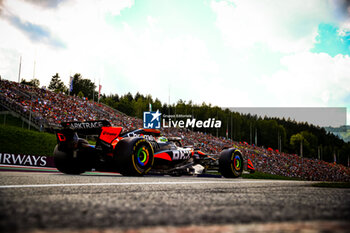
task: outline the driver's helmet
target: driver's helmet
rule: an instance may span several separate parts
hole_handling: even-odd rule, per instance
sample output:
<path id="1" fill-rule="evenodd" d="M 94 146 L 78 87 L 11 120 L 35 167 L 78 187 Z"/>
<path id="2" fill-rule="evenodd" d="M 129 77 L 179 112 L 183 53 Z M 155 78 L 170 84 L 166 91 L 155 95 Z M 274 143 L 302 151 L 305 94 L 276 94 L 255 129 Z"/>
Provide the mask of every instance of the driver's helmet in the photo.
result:
<path id="1" fill-rule="evenodd" d="M 166 142 L 169 140 L 167 138 L 162 136 L 163 137 L 159 137 L 158 140 L 160 142 Z"/>

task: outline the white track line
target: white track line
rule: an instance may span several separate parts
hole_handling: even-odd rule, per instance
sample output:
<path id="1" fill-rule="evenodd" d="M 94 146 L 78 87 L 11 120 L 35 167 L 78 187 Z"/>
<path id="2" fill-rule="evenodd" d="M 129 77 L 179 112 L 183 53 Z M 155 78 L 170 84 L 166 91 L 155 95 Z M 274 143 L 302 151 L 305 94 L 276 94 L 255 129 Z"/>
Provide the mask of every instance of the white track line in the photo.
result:
<path id="1" fill-rule="evenodd" d="M 1 184 L 0 189 L 17 188 L 32 188 L 55 187 L 64 187 L 85 186 L 122 186 L 145 185 L 170 185 L 193 184 L 228 184 L 251 183 L 275 183 L 279 182 L 283 183 L 294 182 L 296 181 L 273 180 L 263 180 L 265 181 L 259 180 L 238 180 L 236 181 L 193 181 L 171 182 L 142 182 L 114 183 L 93 183 L 59 184 L 40 184 L 18 185 L 2 185 Z"/>

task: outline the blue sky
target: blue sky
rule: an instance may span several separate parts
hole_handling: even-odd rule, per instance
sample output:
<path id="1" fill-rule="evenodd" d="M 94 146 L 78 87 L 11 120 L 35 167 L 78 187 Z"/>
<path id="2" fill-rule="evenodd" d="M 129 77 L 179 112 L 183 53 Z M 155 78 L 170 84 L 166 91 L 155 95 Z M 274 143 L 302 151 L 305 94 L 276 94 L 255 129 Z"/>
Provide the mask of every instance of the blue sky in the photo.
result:
<path id="1" fill-rule="evenodd" d="M 102 83 L 102 92 L 124 94 L 128 92 L 148 94 L 165 102 L 176 102 L 180 99 L 200 104 L 205 102 L 224 107 L 348 107 L 348 124 L 350 123 L 350 106 L 350 6 L 349 1 L 337 0 L 287 0 L 283 1 L 263 0 L 135 0 L 106 1 L 90 0 L 35 1 L 31 0 L 2 0 L 0 4 L 0 29 L 5 36 L 0 36 L 0 74 L 3 78 L 16 81 L 18 77 L 18 62 L 22 55 L 22 78 L 30 79 L 34 76 L 39 79 L 42 85 L 47 87 L 53 74 L 59 73 L 63 81 L 68 85 L 69 76 L 79 72 L 84 77 Z"/>
<path id="2" fill-rule="evenodd" d="M 323 23 L 319 25 L 318 30 L 318 36 L 316 36 L 316 42 L 314 46 L 315 47 L 311 49 L 311 52 L 316 53 L 326 53 L 333 57 L 339 54 L 346 55 L 350 55 L 350 32 L 344 32 L 344 34 L 339 35 L 339 27 L 333 24 L 329 24 Z"/>

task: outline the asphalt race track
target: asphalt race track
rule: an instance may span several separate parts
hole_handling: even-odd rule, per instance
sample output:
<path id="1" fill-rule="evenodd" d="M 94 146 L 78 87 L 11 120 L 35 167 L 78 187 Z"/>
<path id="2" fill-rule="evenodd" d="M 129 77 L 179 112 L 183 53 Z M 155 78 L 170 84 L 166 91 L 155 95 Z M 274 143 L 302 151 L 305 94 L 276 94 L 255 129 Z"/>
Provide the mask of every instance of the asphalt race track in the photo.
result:
<path id="1" fill-rule="evenodd" d="M 318 188 L 311 186 L 312 182 L 239 179 L 155 176 L 141 177 L 125 177 L 115 174 L 99 173 L 76 176 L 53 173 L 0 172 L 0 232 L 75 232 L 89 231 L 94 232 L 122 232 L 132 229 L 136 232 L 268 232 L 287 230 L 282 232 L 296 232 L 290 229 L 308 229 L 329 232 L 349 232 L 350 226 L 350 189 L 342 189 Z"/>

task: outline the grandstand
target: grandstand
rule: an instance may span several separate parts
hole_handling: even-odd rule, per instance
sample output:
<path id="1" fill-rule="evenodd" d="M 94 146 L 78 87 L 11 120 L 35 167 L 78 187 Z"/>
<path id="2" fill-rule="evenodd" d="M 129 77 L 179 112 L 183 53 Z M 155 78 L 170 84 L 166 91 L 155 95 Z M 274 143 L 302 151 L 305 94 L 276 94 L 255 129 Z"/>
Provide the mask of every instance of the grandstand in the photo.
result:
<path id="1" fill-rule="evenodd" d="M 87 99 L 53 92 L 45 89 L 33 87 L 5 80 L 0 80 L 0 108 L 2 112 L 8 112 L 26 122 L 30 122 L 32 126 L 41 131 L 53 132 L 55 127 L 60 127 L 60 122 L 69 121 L 106 120 L 115 126 L 122 126 L 125 131 L 142 127 L 142 120 L 134 117 L 128 116 L 121 112 L 106 105 L 94 102 Z M 185 145 L 199 145 L 204 152 L 215 154 L 219 153 L 224 147 L 236 147 L 240 149 L 246 157 L 251 158 L 258 171 L 266 173 L 310 180 L 337 181 L 350 181 L 350 169 L 342 165 L 330 163 L 315 159 L 301 158 L 299 156 L 266 149 L 265 148 L 234 141 L 224 138 L 215 137 L 211 135 L 200 132 L 194 132 L 188 129 L 169 128 L 162 130 L 162 134 L 166 136 L 181 136 Z"/>
<path id="2" fill-rule="evenodd" d="M 48 90 L 42 89 L 4 80 L 1 81 L 0 96 L 0 102 L 2 107 L 14 114 L 16 114 L 28 121 L 36 128 L 47 131 L 51 131 L 52 128 L 59 127 L 61 122 L 68 121 L 106 120 L 110 122 L 114 125 L 122 126 L 128 130 L 135 127 L 141 127 L 142 123 L 140 119 L 136 119 L 128 116 L 116 110 L 102 104 L 89 101 L 86 99 L 73 96 L 68 96 L 64 94 L 52 92 Z M 128 123 L 129 121 L 133 123 Z"/>

